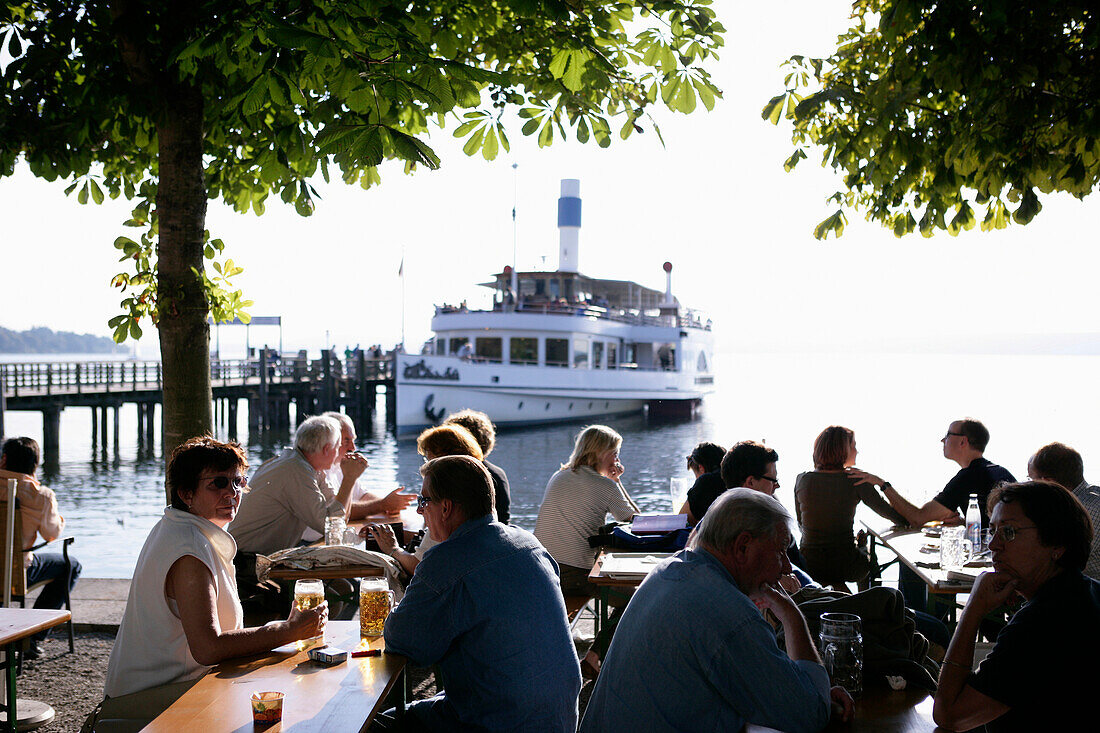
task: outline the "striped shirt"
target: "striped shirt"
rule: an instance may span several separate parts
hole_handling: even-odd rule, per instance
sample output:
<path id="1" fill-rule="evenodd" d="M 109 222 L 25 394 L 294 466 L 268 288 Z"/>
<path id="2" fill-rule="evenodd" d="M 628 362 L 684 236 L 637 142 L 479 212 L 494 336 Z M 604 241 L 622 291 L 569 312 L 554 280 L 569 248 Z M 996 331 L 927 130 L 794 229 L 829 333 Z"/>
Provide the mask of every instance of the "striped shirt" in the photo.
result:
<path id="1" fill-rule="evenodd" d="M 1100 490 L 1097 486 L 1089 485 L 1087 481 L 1083 482 L 1073 490 L 1073 494 L 1081 501 L 1092 521 L 1094 530 L 1093 542 L 1087 563 L 1083 574 L 1100 581 Z"/>
<path id="2" fill-rule="evenodd" d="M 558 564 L 575 568 L 590 569 L 597 553 L 588 543 L 588 537 L 597 534 L 609 512 L 618 521 L 628 521 L 638 510 L 620 483 L 603 476 L 590 467 L 583 466 L 575 470 L 561 469 L 551 477 L 537 518 L 534 534 Z"/>

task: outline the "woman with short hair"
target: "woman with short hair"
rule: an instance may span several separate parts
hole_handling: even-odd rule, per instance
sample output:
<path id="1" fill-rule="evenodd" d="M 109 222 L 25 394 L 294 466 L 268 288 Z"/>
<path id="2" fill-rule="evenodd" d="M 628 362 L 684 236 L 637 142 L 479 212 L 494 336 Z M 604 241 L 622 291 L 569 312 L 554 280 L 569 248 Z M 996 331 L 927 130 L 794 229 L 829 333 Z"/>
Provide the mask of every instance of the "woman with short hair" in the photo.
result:
<path id="1" fill-rule="evenodd" d="M 861 501 L 882 517 L 903 525 L 906 521 L 864 477 L 870 475 L 854 470 L 857 453 L 854 431 L 842 426 L 830 426 L 821 432 L 814 442 L 813 459 L 815 470 L 797 476 L 794 492 L 796 517 L 802 533 L 799 548 L 805 560 L 805 569 L 818 583 L 840 587 L 850 581 L 857 581 L 861 590 L 866 588 L 865 580 L 871 568 L 870 556 L 857 542 L 853 531 L 856 510 Z"/>
<path id="2" fill-rule="evenodd" d="M 1100 655 L 1100 582 L 1083 575 L 1095 530 L 1083 505 L 1070 491 L 1052 481 L 1041 481 L 1007 484 L 993 490 L 988 499 L 993 571 L 982 573 L 974 584 L 943 662 L 932 715 L 938 725 L 957 732 L 985 725 L 987 731 L 1059 730 L 1080 727 L 1093 717 L 1096 686 L 1095 666 Z M 989 655 L 972 671 L 978 627 L 986 614 L 1018 598 L 1026 601 L 999 634 Z"/>
<path id="3" fill-rule="evenodd" d="M 174 450 L 165 475 L 172 502 L 151 531 L 138 557 L 126 607 L 108 665 L 104 701 L 88 723 L 96 730 L 135 730 L 153 720 L 217 663 L 230 658 L 255 654 L 322 633 L 327 617 L 327 603 L 303 612 L 292 606 L 288 619 L 256 628 L 243 628 L 243 614 L 237 593 L 233 560 L 237 544 L 225 528 L 234 518 L 247 482 L 247 461 L 239 445 L 206 437 L 190 439 Z"/>

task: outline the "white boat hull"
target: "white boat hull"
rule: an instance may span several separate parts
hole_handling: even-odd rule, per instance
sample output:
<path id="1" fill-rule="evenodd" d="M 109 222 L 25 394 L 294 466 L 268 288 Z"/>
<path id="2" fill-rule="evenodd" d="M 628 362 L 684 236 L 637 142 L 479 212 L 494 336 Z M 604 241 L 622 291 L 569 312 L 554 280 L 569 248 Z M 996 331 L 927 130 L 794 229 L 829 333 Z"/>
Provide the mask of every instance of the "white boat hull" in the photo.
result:
<path id="1" fill-rule="evenodd" d="M 398 435 L 416 432 L 439 422 L 445 415 L 467 408 L 483 411 L 499 426 L 517 426 L 588 419 L 639 412 L 650 402 L 682 401 L 693 406 L 711 389 L 710 380 L 705 380 L 697 387 L 689 375 L 671 371 L 643 371 L 627 369 L 598 370 L 477 363 L 454 357 L 398 354 L 396 366 L 396 423 Z"/>

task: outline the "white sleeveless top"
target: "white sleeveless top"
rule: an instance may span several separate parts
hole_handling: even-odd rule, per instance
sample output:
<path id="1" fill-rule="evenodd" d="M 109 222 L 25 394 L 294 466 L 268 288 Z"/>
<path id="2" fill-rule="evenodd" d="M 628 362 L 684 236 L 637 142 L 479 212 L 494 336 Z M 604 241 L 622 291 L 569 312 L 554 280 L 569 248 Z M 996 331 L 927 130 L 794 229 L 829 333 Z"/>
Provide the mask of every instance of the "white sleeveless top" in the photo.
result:
<path id="1" fill-rule="evenodd" d="M 196 679 L 211 669 L 194 661 L 181 622 L 165 595 L 165 581 L 168 571 L 177 560 L 186 555 L 194 556 L 208 568 L 213 576 L 218 626 L 224 631 L 242 628 L 244 615 L 237 594 L 233 558 L 236 553 L 236 543 L 231 535 L 211 522 L 188 512 L 167 507 L 161 520 L 151 531 L 139 556 L 120 628 L 110 657 L 104 691 L 107 697 L 116 697 L 166 684 Z"/>

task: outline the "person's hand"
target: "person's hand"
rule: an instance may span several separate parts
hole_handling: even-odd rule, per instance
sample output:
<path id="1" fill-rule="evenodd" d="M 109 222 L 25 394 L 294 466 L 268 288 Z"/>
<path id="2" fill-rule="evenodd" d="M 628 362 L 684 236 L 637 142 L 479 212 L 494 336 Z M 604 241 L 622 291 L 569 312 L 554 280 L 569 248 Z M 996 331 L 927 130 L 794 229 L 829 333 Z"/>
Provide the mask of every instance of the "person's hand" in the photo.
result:
<path id="1" fill-rule="evenodd" d="M 292 604 L 290 614 L 287 619 L 287 623 L 293 633 L 294 640 L 307 639 L 323 634 L 328 617 L 328 601 L 324 601 L 315 607 L 305 611 L 301 611 L 296 604 Z"/>
<path id="2" fill-rule="evenodd" d="M 621 462 L 615 461 L 609 470 L 609 478 L 615 481 L 619 481 L 621 477 L 624 473 L 625 469 Z"/>
<path id="3" fill-rule="evenodd" d="M 372 524 L 362 529 L 360 534 L 364 536 L 368 536 L 378 544 L 380 551 L 387 555 L 392 555 L 394 551 L 398 548 L 398 543 L 395 535 L 391 527 L 384 524 Z"/>
<path id="4" fill-rule="evenodd" d="M 786 593 L 791 594 L 798 592 L 801 588 L 801 584 L 798 578 L 792 573 L 783 575 L 779 577 L 779 585 Z"/>
<path id="5" fill-rule="evenodd" d="M 415 501 L 415 495 L 401 493 L 405 487 L 399 487 L 380 501 L 378 508 L 382 513 L 391 514 L 395 514 L 399 513 Z"/>
<path id="6" fill-rule="evenodd" d="M 856 485 L 867 484 L 881 487 L 887 482 L 882 478 L 868 472 L 852 467 L 847 469 L 847 473 L 857 478 Z"/>
<path id="7" fill-rule="evenodd" d="M 830 689 L 830 696 L 833 714 L 843 722 L 847 722 L 851 720 L 854 710 L 854 701 L 850 694 L 841 686 L 835 686 Z"/>
<path id="8" fill-rule="evenodd" d="M 770 609 L 782 623 L 791 613 L 800 614 L 796 604 L 781 587 L 767 583 L 762 583 L 756 590 L 749 594 L 749 597 L 760 610 Z"/>
<path id="9" fill-rule="evenodd" d="M 964 518 L 958 513 L 954 513 L 952 516 L 942 521 L 943 526 L 957 526 L 965 524 Z"/>
<path id="10" fill-rule="evenodd" d="M 347 453 L 342 457 L 340 465 L 344 479 L 354 481 L 358 479 L 369 465 L 365 456 L 355 451 Z"/>
<path id="11" fill-rule="evenodd" d="M 1006 573 L 997 571 L 990 571 L 979 575 L 971 591 L 966 607 L 983 617 L 990 611 L 1006 603 L 1011 597 L 1020 581 Z"/>

